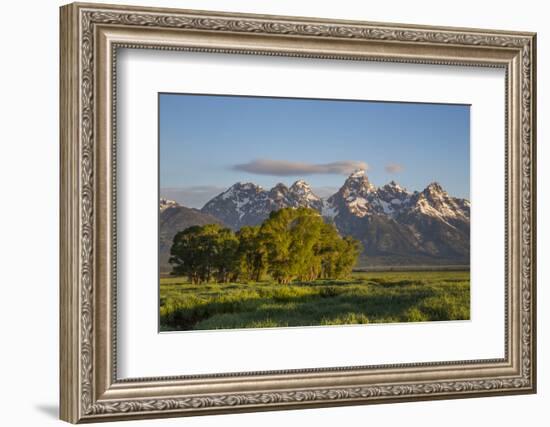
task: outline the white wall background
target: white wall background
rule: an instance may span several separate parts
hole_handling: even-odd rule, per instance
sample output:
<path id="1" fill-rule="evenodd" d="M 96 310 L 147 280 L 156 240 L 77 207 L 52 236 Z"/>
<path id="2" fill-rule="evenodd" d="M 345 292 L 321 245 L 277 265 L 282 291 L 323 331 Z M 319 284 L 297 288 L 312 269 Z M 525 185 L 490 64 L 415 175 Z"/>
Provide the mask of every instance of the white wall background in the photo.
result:
<path id="1" fill-rule="evenodd" d="M 58 100 L 58 8 L 62 3 L 56 0 L 29 1 L 3 3 L 1 30 L 2 64 L 0 68 L 0 207 L 0 325 L 2 348 L 0 352 L 0 377 L 1 425 L 45 426 L 62 424 L 57 419 L 58 385 Z M 550 389 L 550 339 L 548 335 L 550 295 L 547 287 L 550 271 L 545 259 L 550 257 L 550 241 L 543 238 L 550 233 L 550 199 L 546 197 L 550 174 L 544 165 L 550 162 L 550 151 L 545 143 L 550 129 L 542 118 L 550 116 L 550 94 L 545 76 L 550 75 L 550 31 L 546 18 L 545 3 L 533 0 L 485 2 L 466 0 L 460 2 L 414 1 L 361 2 L 350 0 L 329 1 L 281 0 L 264 1 L 230 0 L 173 0 L 149 1 L 133 0 L 132 4 L 303 16 L 534 31 L 538 32 L 538 97 L 539 217 L 538 234 L 539 266 L 538 283 L 539 319 L 538 324 L 539 394 L 533 395 L 291 411 L 130 422 L 123 425 L 251 426 L 308 425 L 385 425 L 434 426 L 521 425 L 538 426 L 547 425 Z"/>

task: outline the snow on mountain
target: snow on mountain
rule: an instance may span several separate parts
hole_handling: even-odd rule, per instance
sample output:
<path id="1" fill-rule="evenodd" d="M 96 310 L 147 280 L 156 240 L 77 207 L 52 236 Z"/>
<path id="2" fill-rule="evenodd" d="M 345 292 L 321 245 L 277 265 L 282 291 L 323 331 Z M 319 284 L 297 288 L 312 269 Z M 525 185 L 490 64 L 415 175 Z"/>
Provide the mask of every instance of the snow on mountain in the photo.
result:
<path id="1" fill-rule="evenodd" d="M 175 207 L 180 206 L 176 201 L 167 199 L 165 198 L 160 198 L 159 204 L 160 212 L 162 212 L 167 209 L 171 207 Z"/>
<path id="2" fill-rule="evenodd" d="M 270 212 L 287 207 L 309 207 L 321 211 L 323 204 L 321 198 L 314 194 L 309 185 L 304 181 L 300 180 L 295 182 L 290 188 L 280 182 L 269 190 L 265 190 L 259 186 L 251 183 L 244 184 L 240 183 L 235 184 L 226 191 L 215 197 L 205 204 L 201 211 L 215 216 L 233 228 L 238 229 L 245 225 L 255 225 L 260 223 L 268 217 Z"/>
<path id="3" fill-rule="evenodd" d="M 377 189 L 377 195 L 382 204 L 388 208 L 392 213 L 396 213 L 408 204 L 410 200 L 411 194 L 394 181 L 391 182 Z"/>
<path id="4" fill-rule="evenodd" d="M 375 187 L 369 180 L 364 171 L 360 170 L 353 173 L 348 177 L 344 184 L 336 194 L 327 199 L 326 204 L 339 212 L 346 212 L 358 217 L 364 217 L 368 215 L 388 215 L 393 217 L 403 209 L 407 204 L 411 194 L 397 184 L 393 181 L 380 188 Z"/>
<path id="5" fill-rule="evenodd" d="M 264 189 L 252 183 L 242 183 L 238 182 L 224 192 L 207 202 L 201 210 L 204 213 L 211 214 L 233 228 L 237 229 L 245 225 L 250 225 L 260 223 L 265 216 L 265 206 L 267 199 L 267 195 Z"/>
<path id="6" fill-rule="evenodd" d="M 328 221 L 333 222 L 341 234 L 353 236 L 362 242 L 366 255 L 391 259 L 393 263 L 406 262 L 415 259 L 428 264 L 434 262 L 469 263 L 470 201 L 452 197 L 437 183 L 432 183 L 421 191 L 410 192 L 394 181 L 379 187 L 373 186 L 364 170 L 357 170 L 348 176 L 341 188 L 327 199 L 322 199 L 315 194 L 307 182 L 300 180 L 288 187 L 281 182 L 267 191 L 252 183 L 237 183 L 205 204 L 201 212 L 212 215 L 235 230 L 245 225 L 256 225 L 264 221 L 272 211 L 287 207 L 309 207 L 318 211 Z"/>
<path id="7" fill-rule="evenodd" d="M 341 212 L 347 211 L 355 216 L 362 217 L 372 212 L 372 206 L 370 202 L 377 189 L 371 184 L 364 170 L 357 170 L 350 175 L 346 180 L 344 184 L 337 193 L 327 199 L 326 204 L 334 210 Z"/>
<path id="8" fill-rule="evenodd" d="M 413 209 L 418 211 L 424 214 L 439 217 L 446 220 L 451 218 L 456 219 L 469 220 L 470 214 L 470 204 L 468 200 L 454 198 L 449 195 L 437 182 L 433 182 L 424 190 L 415 197 Z"/>
<path id="9" fill-rule="evenodd" d="M 261 222 L 273 211 L 286 207 L 309 207 L 318 211 L 327 219 L 346 214 L 360 218 L 371 215 L 384 215 L 395 219 L 404 213 L 415 212 L 445 220 L 451 218 L 469 222 L 469 201 L 452 197 L 437 183 L 432 183 L 421 192 L 411 193 L 394 181 L 380 187 L 373 186 L 364 170 L 357 170 L 348 177 L 338 192 L 326 199 L 322 199 L 313 192 L 309 184 L 303 180 L 298 180 L 289 187 L 280 182 L 268 191 L 252 183 L 237 183 L 224 192 L 212 199 L 202 208 L 203 212 L 216 216 L 234 228 Z"/>
<path id="10" fill-rule="evenodd" d="M 302 180 L 298 180 L 288 189 L 292 197 L 295 207 L 308 207 L 319 211 L 322 209 L 323 203 L 322 199 L 314 193 L 308 183 Z"/>

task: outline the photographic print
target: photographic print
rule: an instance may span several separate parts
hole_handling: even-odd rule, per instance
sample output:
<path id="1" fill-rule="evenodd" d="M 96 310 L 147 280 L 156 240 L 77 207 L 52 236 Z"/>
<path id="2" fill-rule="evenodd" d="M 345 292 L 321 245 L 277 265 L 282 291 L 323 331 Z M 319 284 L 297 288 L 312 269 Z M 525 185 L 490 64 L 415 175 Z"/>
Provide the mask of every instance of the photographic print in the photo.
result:
<path id="1" fill-rule="evenodd" d="M 367 22 L 223 12 L 73 3 L 60 9 L 60 238 L 59 259 L 60 419 L 73 423 L 204 415 L 537 393 L 536 123 L 537 37 L 533 32 Z"/>
<path id="2" fill-rule="evenodd" d="M 470 312 L 470 105 L 354 100 L 314 99 L 198 94 L 159 93 L 159 305 L 160 331 L 174 331 L 346 325 L 362 324 L 469 320 Z"/>

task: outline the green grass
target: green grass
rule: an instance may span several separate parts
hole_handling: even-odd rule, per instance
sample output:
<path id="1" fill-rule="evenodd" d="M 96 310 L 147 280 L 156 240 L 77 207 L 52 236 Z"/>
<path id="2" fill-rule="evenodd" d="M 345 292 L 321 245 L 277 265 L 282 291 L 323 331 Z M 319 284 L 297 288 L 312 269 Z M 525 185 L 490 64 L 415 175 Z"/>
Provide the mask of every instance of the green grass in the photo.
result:
<path id="1" fill-rule="evenodd" d="M 274 327 L 379 323 L 461 320 L 470 319 L 470 276 L 468 271 L 403 271 L 399 272 L 376 272 L 354 273 L 350 280 L 320 280 L 282 285 L 269 281 L 245 284 L 236 283 L 222 284 L 211 283 L 198 285 L 191 284 L 184 278 L 162 278 L 160 286 L 160 323 L 162 331 Z"/>

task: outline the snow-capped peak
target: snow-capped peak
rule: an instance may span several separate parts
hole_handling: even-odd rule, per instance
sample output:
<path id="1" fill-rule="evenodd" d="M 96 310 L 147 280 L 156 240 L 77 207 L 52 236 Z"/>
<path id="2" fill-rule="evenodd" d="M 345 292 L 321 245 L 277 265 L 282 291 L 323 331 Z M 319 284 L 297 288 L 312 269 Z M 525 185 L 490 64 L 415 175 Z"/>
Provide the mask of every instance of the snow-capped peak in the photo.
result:
<path id="1" fill-rule="evenodd" d="M 444 192 L 444 191 L 441 185 L 437 182 L 432 182 L 427 186 L 425 190 L 426 192 L 435 193 L 440 193 Z"/>
<path id="2" fill-rule="evenodd" d="M 293 199 L 293 204 L 300 206 L 310 207 L 318 210 L 322 209 L 322 202 L 321 198 L 314 193 L 311 188 L 309 184 L 303 180 L 299 180 L 292 184 L 289 190 Z"/>
<path id="3" fill-rule="evenodd" d="M 353 172 L 353 173 L 349 175 L 349 178 L 358 178 L 366 176 L 366 171 L 363 169 L 358 169 Z"/>
<path id="4" fill-rule="evenodd" d="M 244 183 L 240 182 L 236 182 L 231 188 L 236 189 L 246 190 L 250 190 L 255 189 L 253 190 L 260 189 L 261 189 L 261 187 L 255 184 L 248 182 Z"/>
<path id="5" fill-rule="evenodd" d="M 202 211 L 216 216 L 236 230 L 243 225 L 258 224 L 269 215 L 272 211 L 287 207 L 297 208 L 304 207 L 315 209 L 325 217 L 338 221 L 345 221 L 351 217 L 360 218 L 374 216 L 383 216 L 399 222 L 405 217 L 414 216 L 437 218 L 453 226 L 457 222 L 469 222 L 470 206 L 469 201 L 452 197 L 435 181 L 421 191 L 410 192 L 393 180 L 380 187 L 374 186 L 369 180 L 364 170 L 358 170 L 351 173 L 337 193 L 326 199 L 322 199 L 316 195 L 306 181 L 298 180 L 289 187 L 282 183 L 277 184 L 267 191 L 252 183 L 237 183 L 205 204 Z"/>
<path id="6" fill-rule="evenodd" d="M 237 182 L 225 191 L 218 196 L 224 200 L 235 198 L 241 198 L 243 193 L 259 193 L 263 191 L 261 187 L 250 182 L 246 183 Z"/>
<path id="7" fill-rule="evenodd" d="M 284 191 L 284 192 L 288 191 L 288 187 L 283 183 L 278 182 L 271 190 L 271 191 L 276 190 L 280 191 Z"/>
<path id="8" fill-rule="evenodd" d="M 451 197 L 442 187 L 438 182 L 431 182 L 421 193 L 415 193 L 413 209 L 431 217 L 436 217 L 446 221 L 459 219 L 469 221 L 470 213 L 470 204 L 468 200 Z"/>
<path id="9" fill-rule="evenodd" d="M 341 188 L 350 192 L 363 194 L 377 190 L 375 186 L 371 184 L 364 170 L 358 170 L 349 175 L 349 176 L 346 180 L 343 187 Z"/>
<path id="10" fill-rule="evenodd" d="M 282 199 L 286 199 L 288 196 L 289 190 L 287 186 L 285 184 L 281 183 L 277 183 L 274 187 L 269 190 L 269 197 L 276 200 Z"/>
<path id="11" fill-rule="evenodd" d="M 290 188 L 293 189 L 297 190 L 302 189 L 306 190 L 311 191 L 311 187 L 310 186 L 306 181 L 302 180 L 298 180 L 292 184 Z"/>
<path id="12" fill-rule="evenodd" d="M 355 170 L 346 180 L 344 184 L 336 194 L 327 199 L 327 203 L 339 211 L 346 210 L 355 216 L 362 217 L 367 215 L 372 211 L 372 207 L 370 201 L 376 191 L 376 187 L 371 184 L 364 170 Z"/>
<path id="13" fill-rule="evenodd" d="M 292 184 L 289 190 L 294 193 L 298 195 L 304 195 L 313 194 L 312 190 L 309 184 L 306 182 L 302 180 L 298 180 Z M 318 198 L 317 196 L 314 197 Z"/>
<path id="14" fill-rule="evenodd" d="M 175 207 L 179 206 L 179 203 L 175 202 L 177 201 L 167 199 L 165 198 L 160 198 L 159 204 L 160 212 L 162 212 L 167 209 L 171 207 Z"/>
<path id="15" fill-rule="evenodd" d="M 308 207 L 319 212 L 326 221 L 334 225 L 342 236 L 350 236 L 361 241 L 369 251 L 369 257 L 383 256 L 384 262 L 389 258 L 400 264 L 420 255 L 422 262 L 429 258 L 469 263 L 470 202 L 465 199 L 452 197 L 437 183 L 432 183 L 425 188 L 410 192 L 393 180 L 377 188 L 370 182 L 364 169 L 351 173 L 337 192 L 327 199 L 318 198 L 305 180 L 298 180 L 288 187 L 280 182 L 272 188 L 264 189 L 252 183 L 237 183 L 215 197 L 203 206 L 201 212 L 214 216 L 221 222 L 234 230 L 249 225 L 261 225 L 272 212 L 284 208 Z M 162 199 L 160 207 L 176 205 L 173 201 Z M 166 212 L 167 216 L 180 213 L 181 208 L 173 208 Z"/>
<path id="16" fill-rule="evenodd" d="M 287 207 L 308 207 L 321 212 L 323 201 L 313 193 L 309 185 L 303 180 L 295 182 L 289 189 L 284 183 L 279 183 L 269 190 L 265 190 L 253 183 L 237 183 L 205 204 L 201 211 L 216 216 L 236 229 L 245 224 L 257 224 L 272 211 Z"/>
<path id="17" fill-rule="evenodd" d="M 398 183 L 393 180 L 382 187 L 385 189 L 399 191 L 407 191 L 402 187 L 398 184 Z"/>

